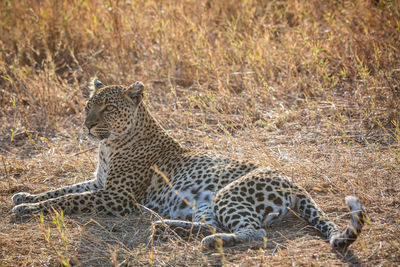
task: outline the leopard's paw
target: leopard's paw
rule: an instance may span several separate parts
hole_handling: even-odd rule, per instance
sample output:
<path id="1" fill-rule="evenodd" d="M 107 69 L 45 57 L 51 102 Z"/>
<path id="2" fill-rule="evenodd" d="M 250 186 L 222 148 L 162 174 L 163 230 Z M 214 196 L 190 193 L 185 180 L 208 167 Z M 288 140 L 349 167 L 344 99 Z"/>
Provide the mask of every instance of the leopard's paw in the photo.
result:
<path id="1" fill-rule="evenodd" d="M 204 251 L 216 249 L 224 247 L 228 247 L 232 246 L 236 244 L 236 235 L 231 233 L 216 233 L 218 234 L 213 234 L 206 237 L 202 239 L 201 244 L 202 248 Z"/>
<path id="2" fill-rule="evenodd" d="M 32 195 L 30 193 L 24 192 L 20 192 L 16 194 L 15 193 L 12 197 L 12 200 L 15 205 L 18 205 L 24 203 L 30 203 Z"/>
<path id="3" fill-rule="evenodd" d="M 12 211 L 16 217 L 24 217 L 32 214 L 33 212 L 33 205 L 31 204 L 21 204 L 16 206 L 12 209 Z"/>

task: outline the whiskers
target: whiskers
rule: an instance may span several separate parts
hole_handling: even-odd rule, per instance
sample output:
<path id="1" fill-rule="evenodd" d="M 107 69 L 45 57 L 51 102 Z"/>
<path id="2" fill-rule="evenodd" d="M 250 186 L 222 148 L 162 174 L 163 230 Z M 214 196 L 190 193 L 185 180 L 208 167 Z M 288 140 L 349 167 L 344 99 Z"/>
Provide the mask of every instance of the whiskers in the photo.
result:
<path id="1" fill-rule="evenodd" d="M 96 139 L 100 139 L 100 140 L 108 138 L 111 134 L 111 132 L 106 128 L 101 127 L 97 127 L 95 128 L 90 130 L 89 133 L 89 137 L 94 137 Z"/>

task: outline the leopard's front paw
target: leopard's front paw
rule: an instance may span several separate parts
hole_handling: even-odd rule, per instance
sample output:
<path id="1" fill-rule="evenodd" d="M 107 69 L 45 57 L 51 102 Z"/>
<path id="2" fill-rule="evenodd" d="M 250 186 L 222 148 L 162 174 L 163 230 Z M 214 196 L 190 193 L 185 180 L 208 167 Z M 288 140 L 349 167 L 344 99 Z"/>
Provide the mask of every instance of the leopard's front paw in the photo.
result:
<path id="1" fill-rule="evenodd" d="M 24 192 L 20 192 L 18 193 L 13 195 L 12 198 L 12 200 L 16 206 L 17 205 L 24 203 L 30 203 L 31 201 L 32 195 L 30 193 Z"/>
<path id="2" fill-rule="evenodd" d="M 30 204 L 22 204 L 15 206 L 12 210 L 12 211 L 16 216 L 17 217 L 22 217 L 30 215 L 34 212 L 34 205 Z"/>

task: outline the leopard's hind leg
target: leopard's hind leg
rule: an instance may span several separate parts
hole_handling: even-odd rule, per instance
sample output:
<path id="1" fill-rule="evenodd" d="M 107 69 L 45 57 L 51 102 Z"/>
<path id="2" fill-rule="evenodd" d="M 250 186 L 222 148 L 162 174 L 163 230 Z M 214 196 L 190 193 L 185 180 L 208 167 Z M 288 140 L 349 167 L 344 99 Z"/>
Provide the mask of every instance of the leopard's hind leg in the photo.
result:
<path id="1" fill-rule="evenodd" d="M 278 221 L 284 217 L 289 211 L 289 207 L 293 206 L 293 198 L 283 192 L 282 188 L 288 188 L 289 185 L 287 181 L 279 178 L 278 174 L 269 170 L 256 170 L 244 176 L 221 189 L 217 194 L 213 203 L 213 209 L 214 215 L 225 231 L 224 233 L 218 233 L 205 237 L 202 241 L 202 245 L 204 249 L 212 249 L 221 246 L 233 246 L 237 244 L 250 243 L 257 241 L 263 242 L 266 235 L 265 226 L 270 224 L 274 221 Z"/>
<path id="2" fill-rule="evenodd" d="M 203 205 L 197 209 L 190 221 L 171 219 L 166 219 L 155 221 L 152 226 L 152 237 L 162 235 L 167 231 L 171 230 L 180 236 L 196 235 L 200 234 L 205 235 L 209 235 L 214 233 L 220 230 L 217 222 L 211 210 L 208 205 Z"/>

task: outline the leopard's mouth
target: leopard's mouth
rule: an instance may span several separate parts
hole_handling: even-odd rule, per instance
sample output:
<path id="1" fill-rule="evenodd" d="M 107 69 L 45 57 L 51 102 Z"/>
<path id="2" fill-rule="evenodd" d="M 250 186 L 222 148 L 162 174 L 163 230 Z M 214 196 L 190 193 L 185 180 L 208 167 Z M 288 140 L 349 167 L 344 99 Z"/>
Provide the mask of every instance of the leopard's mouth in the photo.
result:
<path id="1" fill-rule="evenodd" d="M 91 138 L 99 140 L 107 139 L 110 135 L 110 132 L 108 131 L 93 131 L 89 130 L 88 136 Z"/>

